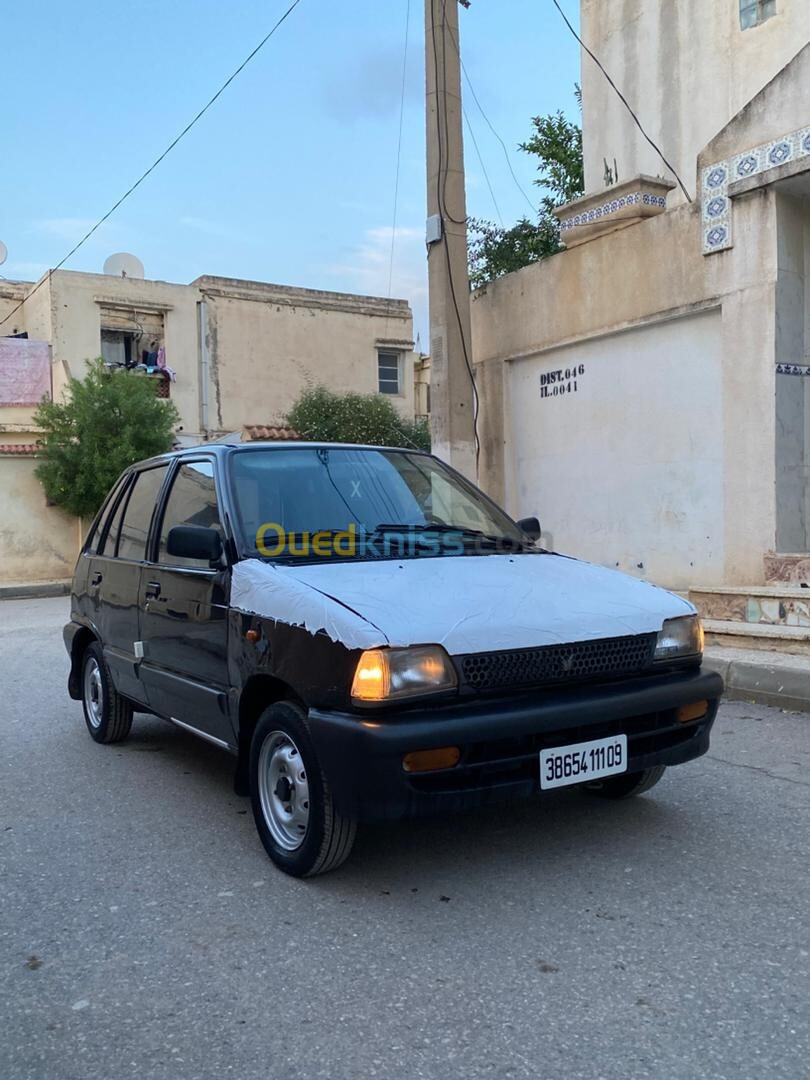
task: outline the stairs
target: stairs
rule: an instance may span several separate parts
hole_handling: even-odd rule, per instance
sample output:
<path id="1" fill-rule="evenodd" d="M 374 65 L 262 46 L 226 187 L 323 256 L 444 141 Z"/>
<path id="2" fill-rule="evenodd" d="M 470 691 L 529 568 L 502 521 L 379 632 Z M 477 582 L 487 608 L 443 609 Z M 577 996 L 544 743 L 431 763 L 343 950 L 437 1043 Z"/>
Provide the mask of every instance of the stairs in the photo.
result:
<path id="1" fill-rule="evenodd" d="M 801 584 L 784 581 L 778 583 L 741 587 L 696 587 L 689 590 L 689 597 L 702 616 L 708 645 L 720 645 L 740 649 L 770 651 L 810 657 L 810 588 L 803 588 Z M 810 557 L 801 556 L 803 564 L 801 574 L 810 569 Z M 783 560 L 791 557 L 773 556 Z"/>

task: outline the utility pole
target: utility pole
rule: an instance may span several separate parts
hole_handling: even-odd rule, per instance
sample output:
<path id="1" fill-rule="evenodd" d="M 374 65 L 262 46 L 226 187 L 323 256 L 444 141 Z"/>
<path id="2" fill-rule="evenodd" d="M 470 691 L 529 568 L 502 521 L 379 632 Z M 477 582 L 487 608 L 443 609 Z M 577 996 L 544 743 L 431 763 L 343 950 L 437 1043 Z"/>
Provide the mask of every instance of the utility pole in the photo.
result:
<path id="1" fill-rule="evenodd" d="M 431 433 L 434 453 L 475 482 L 477 474 L 476 431 L 476 397 L 473 379 L 469 283 L 467 265 L 466 203 L 463 148 L 458 0 L 425 0 L 426 30 L 428 259 L 431 374 Z"/>

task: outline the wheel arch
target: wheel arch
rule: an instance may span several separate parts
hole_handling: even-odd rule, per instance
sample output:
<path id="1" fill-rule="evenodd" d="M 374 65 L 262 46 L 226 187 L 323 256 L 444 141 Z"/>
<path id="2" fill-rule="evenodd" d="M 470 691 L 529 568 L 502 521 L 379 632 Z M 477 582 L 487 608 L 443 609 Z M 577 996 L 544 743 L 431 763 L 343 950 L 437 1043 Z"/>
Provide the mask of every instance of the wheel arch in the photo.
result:
<path id="1" fill-rule="evenodd" d="M 86 626 L 81 626 L 74 635 L 71 645 L 71 667 L 68 682 L 68 689 L 70 697 L 75 700 L 81 700 L 81 689 L 82 661 L 87 648 L 91 643 L 99 641 L 97 635 Z"/>
<path id="2" fill-rule="evenodd" d="M 240 694 L 238 713 L 238 754 L 234 785 L 236 794 L 244 796 L 249 795 L 248 765 L 251 741 L 258 721 L 263 711 L 270 705 L 280 701 L 292 701 L 306 709 L 306 705 L 293 688 L 282 680 L 266 674 L 255 674 L 248 679 Z"/>

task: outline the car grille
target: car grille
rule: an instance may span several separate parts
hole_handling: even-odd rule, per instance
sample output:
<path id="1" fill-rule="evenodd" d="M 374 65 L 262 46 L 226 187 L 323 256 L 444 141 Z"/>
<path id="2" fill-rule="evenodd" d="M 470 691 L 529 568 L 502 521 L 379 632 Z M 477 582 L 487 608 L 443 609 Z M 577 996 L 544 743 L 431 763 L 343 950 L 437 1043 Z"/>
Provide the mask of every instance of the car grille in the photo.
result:
<path id="1" fill-rule="evenodd" d="M 463 677 L 468 686 L 480 691 L 511 687 L 519 687 L 610 679 L 640 673 L 652 663 L 657 635 L 652 634 L 618 637 L 528 649 L 462 655 L 459 660 Z"/>

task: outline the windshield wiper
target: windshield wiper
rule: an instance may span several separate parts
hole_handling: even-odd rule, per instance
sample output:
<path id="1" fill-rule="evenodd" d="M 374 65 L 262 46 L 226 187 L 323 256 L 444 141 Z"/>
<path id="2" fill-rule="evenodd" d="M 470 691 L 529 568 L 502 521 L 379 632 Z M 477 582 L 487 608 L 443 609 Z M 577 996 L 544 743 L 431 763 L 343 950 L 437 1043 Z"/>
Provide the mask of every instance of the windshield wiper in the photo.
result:
<path id="1" fill-rule="evenodd" d="M 501 535 L 487 534 L 480 530 L 444 523 L 407 524 L 403 523 L 380 523 L 375 527 L 374 534 L 398 533 L 403 534 L 413 533 L 424 534 L 434 533 L 458 535 L 460 539 L 491 545 L 508 544 L 511 550 L 525 550 L 526 544 L 522 541 Z"/>

